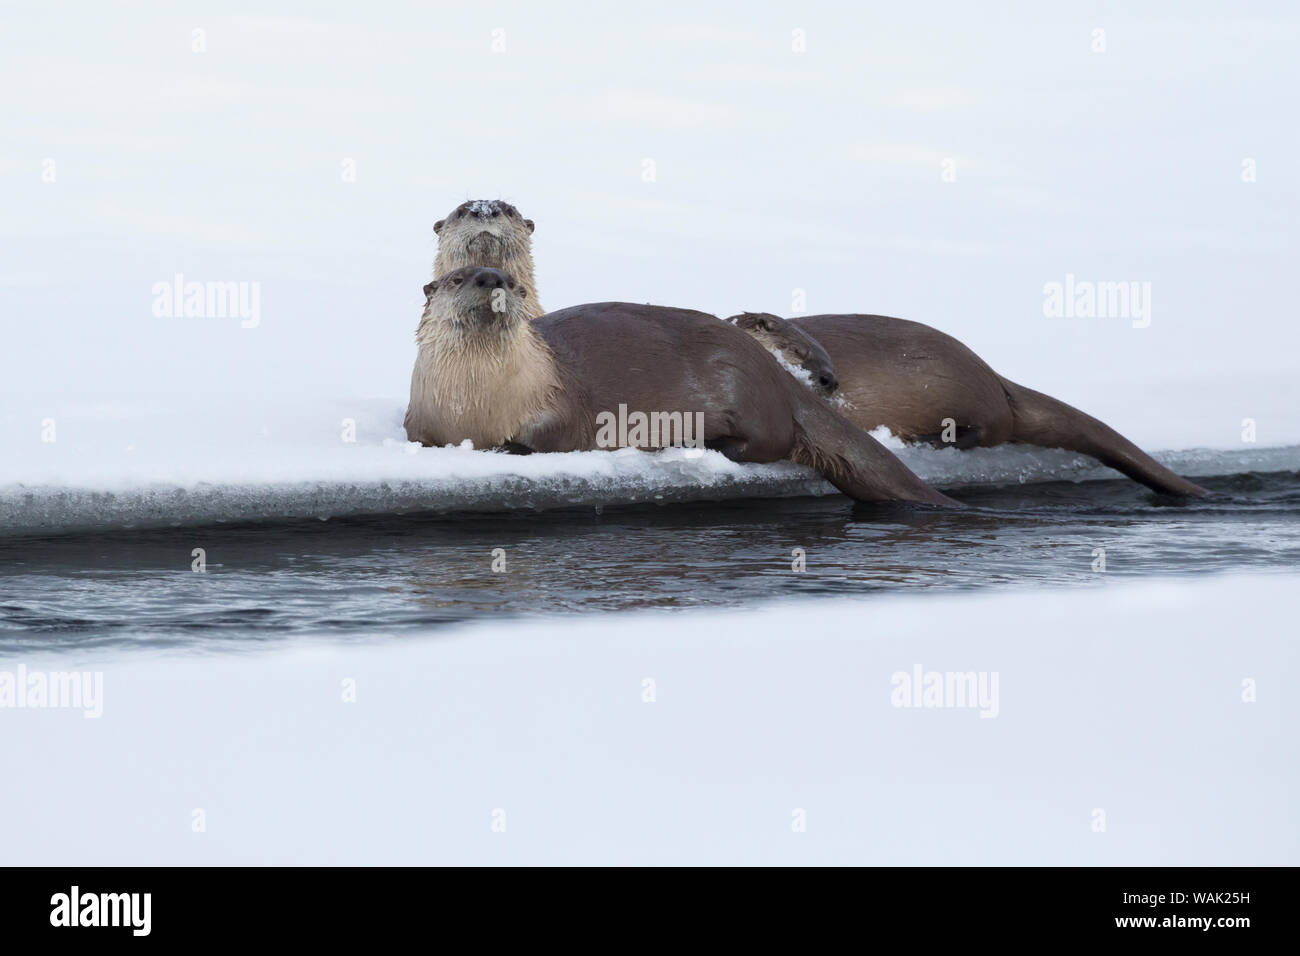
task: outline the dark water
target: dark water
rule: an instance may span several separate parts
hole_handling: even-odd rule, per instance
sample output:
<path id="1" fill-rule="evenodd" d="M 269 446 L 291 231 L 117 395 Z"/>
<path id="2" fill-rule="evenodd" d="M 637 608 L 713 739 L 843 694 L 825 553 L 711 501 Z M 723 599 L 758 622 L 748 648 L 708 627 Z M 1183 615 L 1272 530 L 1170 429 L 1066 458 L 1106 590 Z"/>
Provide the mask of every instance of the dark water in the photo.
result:
<path id="1" fill-rule="evenodd" d="M 1048 483 L 955 493 L 973 508 L 961 513 L 856 505 L 841 497 L 775 500 L 502 515 L 414 516 L 178 529 L 61 537 L 0 539 L 0 654 L 37 649 L 181 645 L 203 650 L 289 642 L 311 633 L 360 642 L 487 616 L 731 605 L 817 595 L 869 597 L 883 592 L 1049 585 L 1097 586 L 1103 579 L 1094 550 L 1104 548 L 1107 577 L 1300 567 L 1300 473 L 1274 473 L 1200 479 L 1217 497 L 1196 503 L 1161 498 L 1131 482 Z M 206 551 L 206 572 L 191 570 L 195 548 Z M 504 548 L 506 571 L 493 572 L 493 551 Z M 806 571 L 791 571 L 796 547 L 805 553 Z"/>

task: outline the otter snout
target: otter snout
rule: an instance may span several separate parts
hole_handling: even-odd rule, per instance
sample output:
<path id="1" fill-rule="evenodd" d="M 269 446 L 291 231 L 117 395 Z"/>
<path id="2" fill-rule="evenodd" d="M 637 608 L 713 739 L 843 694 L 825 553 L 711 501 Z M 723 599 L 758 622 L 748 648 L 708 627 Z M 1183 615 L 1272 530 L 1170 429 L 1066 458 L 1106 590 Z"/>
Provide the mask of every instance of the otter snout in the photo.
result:
<path id="1" fill-rule="evenodd" d="M 833 374 L 826 372 L 822 372 L 816 379 L 816 383 L 819 390 L 827 397 L 831 397 L 838 391 L 839 385 L 837 378 Z"/>
<path id="2" fill-rule="evenodd" d="M 513 280 L 500 270 L 493 268 L 480 268 L 471 280 L 475 287 L 489 289 L 513 287 Z"/>
<path id="3" fill-rule="evenodd" d="M 461 206 L 456 213 L 460 215 L 468 215 L 475 216 L 481 219 L 498 217 L 509 212 L 515 211 L 513 207 L 498 200 L 471 200 Z"/>
<path id="4" fill-rule="evenodd" d="M 524 307 L 524 288 L 505 270 L 492 267 L 466 266 L 447 274 L 425 288 L 432 313 L 452 322 L 479 328 L 489 327 L 509 328 L 527 317 Z"/>
<path id="5" fill-rule="evenodd" d="M 434 232 L 440 234 L 444 226 L 450 223 L 463 229 L 490 226 L 495 230 L 508 232 L 522 224 L 530 234 L 534 228 L 534 222 L 523 218 L 515 206 L 501 200 L 469 200 L 456 207 L 445 219 L 440 220 L 434 224 Z"/>

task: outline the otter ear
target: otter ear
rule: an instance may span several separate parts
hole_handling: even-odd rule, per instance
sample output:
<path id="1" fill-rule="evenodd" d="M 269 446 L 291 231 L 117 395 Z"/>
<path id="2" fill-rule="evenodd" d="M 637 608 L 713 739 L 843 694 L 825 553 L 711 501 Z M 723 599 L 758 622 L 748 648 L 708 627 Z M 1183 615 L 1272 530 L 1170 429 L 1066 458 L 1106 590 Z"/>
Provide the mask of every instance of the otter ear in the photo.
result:
<path id="1" fill-rule="evenodd" d="M 445 223 L 445 220 L 438 220 L 433 226 L 433 230 L 437 235 Z"/>
<path id="2" fill-rule="evenodd" d="M 431 281 L 424 286 L 423 289 L 426 298 L 433 294 L 436 290 L 438 285 L 437 281 Z"/>
<path id="3" fill-rule="evenodd" d="M 528 229 L 531 235 L 535 228 L 535 225 L 533 221 L 525 218 L 524 222 Z"/>
<path id="4" fill-rule="evenodd" d="M 764 315 L 760 315 L 757 320 L 758 327 L 764 331 L 773 333 L 777 331 L 777 326 L 770 316 Z"/>

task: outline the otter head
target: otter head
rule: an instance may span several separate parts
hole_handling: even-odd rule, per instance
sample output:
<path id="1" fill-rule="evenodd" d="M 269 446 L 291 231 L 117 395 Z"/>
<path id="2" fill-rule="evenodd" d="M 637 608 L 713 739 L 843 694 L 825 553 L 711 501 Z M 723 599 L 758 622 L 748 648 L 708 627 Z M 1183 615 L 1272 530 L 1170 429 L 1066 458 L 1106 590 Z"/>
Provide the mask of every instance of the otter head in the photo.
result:
<path id="1" fill-rule="evenodd" d="M 748 333 L 772 353 L 790 373 L 827 399 L 834 396 L 840 386 L 830 357 L 823 347 L 810 336 L 787 320 L 768 313 L 742 313 L 727 320 Z"/>
<path id="2" fill-rule="evenodd" d="M 434 264 L 434 276 L 439 279 L 454 270 L 468 266 L 492 267 L 504 270 L 518 283 L 524 286 L 531 318 L 542 314 L 543 310 L 536 294 L 531 238 L 534 228 L 534 222 L 524 218 L 517 208 L 501 200 L 472 200 L 460 204 L 445 218 L 435 223 L 434 231 L 438 239 L 438 248 Z"/>
<path id="3" fill-rule="evenodd" d="M 510 274 L 495 268 L 467 266 L 455 270 L 424 286 L 426 302 L 416 340 L 423 342 L 450 335 L 480 337 L 494 334 L 509 335 L 528 322 L 523 288 Z"/>
<path id="4" fill-rule="evenodd" d="M 531 235 L 534 230 L 534 222 L 523 218 L 515 206 L 500 200 L 471 200 L 460 204 L 445 218 L 434 223 L 434 232 L 438 236 L 439 258 L 447 257 L 447 271 L 467 265 L 499 267 L 505 260 L 523 250 L 531 254 Z"/>

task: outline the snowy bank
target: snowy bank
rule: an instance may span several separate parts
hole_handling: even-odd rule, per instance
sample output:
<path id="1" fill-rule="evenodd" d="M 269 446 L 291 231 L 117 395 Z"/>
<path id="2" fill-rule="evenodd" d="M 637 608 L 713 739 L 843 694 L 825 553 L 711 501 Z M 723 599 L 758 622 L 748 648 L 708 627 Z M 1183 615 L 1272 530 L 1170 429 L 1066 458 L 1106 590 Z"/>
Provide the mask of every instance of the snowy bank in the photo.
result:
<path id="1" fill-rule="evenodd" d="M 653 455 L 632 450 L 515 457 L 460 448 L 423 449 L 404 440 L 401 405 L 387 400 L 318 402 L 290 398 L 234 400 L 196 397 L 186 400 L 109 403 L 60 400 L 8 409 L 0 423 L 0 442 L 8 453 L 0 467 L 0 534 L 205 524 L 210 522 L 396 513 L 412 511 L 485 511 L 835 493 L 816 473 L 791 464 L 739 465 L 714 452 L 676 449 Z M 1011 446 L 965 452 L 903 446 L 885 434 L 886 443 L 923 478 L 940 487 L 1120 477 L 1087 457 L 1063 451 Z M 1300 468 L 1300 447 L 1270 448 L 1243 445 L 1238 448 L 1156 453 L 1173 470 L 1193 476 Z"/>
<path id="2" fill-rule="evenodd" d="M 1297 574 L 1110 585 L 1082 590 L 923 596 L 794 604 L 728 612 L 650 613 L 472 625 L 430 637 L 220 656 L 27 656 L 0 661 L 0 671 L 102 670 L 102 717 L 86 718 L 79 709 L 0 708 L 0 733 L 9 772 L 0 786 L 0 813 L 13 822 L 2 853 L 9 864 L 492 863 L 1297 864 L 1294 602 Z M 961 700 L 945 682 L 934 701 L 922 694 L 930 675 L 972 675 L 972 697 Z"/>

